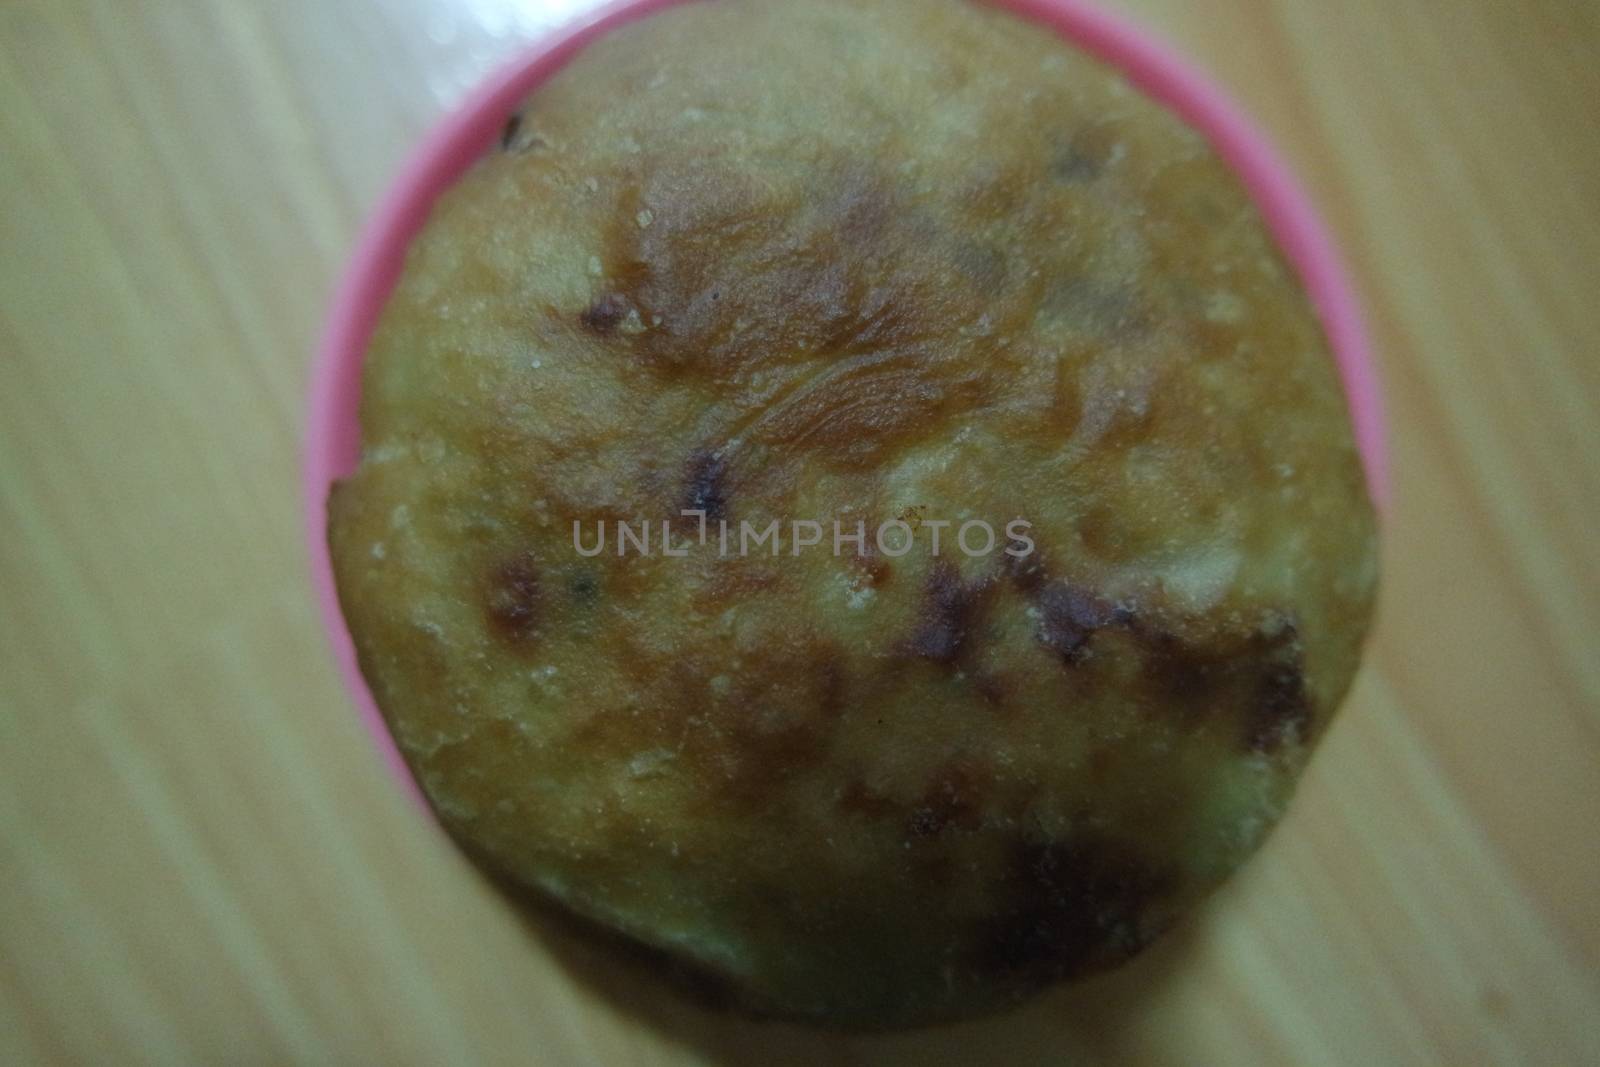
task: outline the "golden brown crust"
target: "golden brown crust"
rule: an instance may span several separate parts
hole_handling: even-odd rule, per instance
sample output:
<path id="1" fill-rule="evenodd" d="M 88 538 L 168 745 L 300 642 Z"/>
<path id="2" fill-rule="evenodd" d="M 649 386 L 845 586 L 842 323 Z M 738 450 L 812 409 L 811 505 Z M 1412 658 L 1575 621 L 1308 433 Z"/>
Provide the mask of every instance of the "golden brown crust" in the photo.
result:
<path id="1" fill-rule="evenodd" d="M 1134 953 L 1245 858 L 1275 819 L 1355 670 L 1375 586 L 1373 522 L 1326 344 L 1305 299 L 1236 181 L 1193 133 L 1042 29 L 967 3 L 722 0 L 674 9 L 602 39 L 528 102 L 505 143 L 441 199 L 371 342 L 363 398 L 364 463 L 331 498 L 330 533 L 342 602 L 376 698 L 446 826 L 508 878 L 724 978 L 751 1009 L 852 1025 L 896 1025 L 976 1013 Z M 682 508 L 738 522 L 905 520 L 919 531 L 911 554 L 718 557 L 714 542 L 678 558 L 578 554 L 572 524 L 648 519 L 693 542 Z M 1039 551 L 1024 560 L 929 549 L 930 520 L 1028 520 Z"/>

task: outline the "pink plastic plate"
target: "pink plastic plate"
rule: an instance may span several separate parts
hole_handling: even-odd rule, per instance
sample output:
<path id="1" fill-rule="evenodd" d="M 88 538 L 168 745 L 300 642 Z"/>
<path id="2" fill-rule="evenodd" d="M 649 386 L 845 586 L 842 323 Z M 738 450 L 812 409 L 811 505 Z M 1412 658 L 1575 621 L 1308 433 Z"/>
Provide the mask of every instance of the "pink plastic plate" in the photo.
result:
<path id="1" fill-rule="evenodd" d="M 421 803 L 423 796 L 406 766 L 358 668 L 352 640 L 338 603 L 326 538 L 326 498 L 333 482 L 353 472 L 359 460 L 360 372 L 369 337 L 401 269 L 407 246 L 424 224 L 435 198 L 490 148 L 521 101 L 597 36 L 616 26 L 684 0 L 620 0 L 585 14 L 534 43 L 525 55 L 485 83 L 426 137 L 370 219 L 340 284 L 312 371 L 304 469 L 305 510 L 314 584 L 336 658 L 361 715 L 389 767 Z M 1056 29 L 1068 41 L 1122 70 L 1141 90 L 1169 107 L 1206 136 L 1244 182 L 1316 306 L 1340 370 L 1372 498 L 1381 511 L 1389 500 L 1389 478 L 1380 388 L 1354 290 L 1334 246 L 1309 199 L 1270 144 L 1226 94 L 1155 37 L 1135 25 L 1076 0 L 990 0 L 997 5 Z"/>

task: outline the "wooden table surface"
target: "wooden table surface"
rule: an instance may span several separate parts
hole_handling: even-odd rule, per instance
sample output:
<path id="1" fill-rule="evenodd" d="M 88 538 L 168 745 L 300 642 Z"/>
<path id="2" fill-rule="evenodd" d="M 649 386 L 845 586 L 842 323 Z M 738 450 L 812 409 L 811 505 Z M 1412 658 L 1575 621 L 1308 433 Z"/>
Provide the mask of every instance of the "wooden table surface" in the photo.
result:
<path id="1" fill-rule="evenodd" d="M 0 5 L 0 997 L 0 1063 L 817 1063 L 1600 1064 L 1600 269 L 1600 7 L 1591 0 L 1131 0 L 1122 5 L 1181 44 L 1241 96 L 1303 172 L 1347 250 L 1370 310 L 1390 399 L 1398 493 L 1387 527 L 1382 619 L 1369 663 L 1279 834 L 1204 914 L 1125 972 L 1051 995 L 1008 1018 L 907 1035 L 849 1039 L 722 1018 L 514 913 L 413 809 L 382 771 L 336 679 L 309 593 L 296 477 L 309 354 L 358 225 L 419 133 L 486 70 L 581 0 L 276 0 L 8 0 Z"/>

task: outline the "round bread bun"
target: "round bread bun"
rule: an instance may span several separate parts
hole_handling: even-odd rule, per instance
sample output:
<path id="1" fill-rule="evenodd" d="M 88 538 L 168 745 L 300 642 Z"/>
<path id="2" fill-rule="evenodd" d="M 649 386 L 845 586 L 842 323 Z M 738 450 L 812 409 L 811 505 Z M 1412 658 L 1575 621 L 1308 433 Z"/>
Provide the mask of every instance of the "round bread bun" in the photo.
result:
<path id="1" fill-rule="evenodd" d="M 1271 828 L 1354 675 L 1375 592 L 1375 525 L 1333 360 L 1315 312 L 1239 181 L 1198 134 L 1045 28 L 964 0 L 717 0 L 680 6 L 609 32 L 536 92 L 507 127 L 503 143 L 442 196 L 410 254 L 366 354 L 360 468 L 332 491 L 329 533 L 341 602 L 373 695 L 443 826 L 495 875 L 716 980 L 744 1010 L 847 1027 L 892 1028 L 978 1014 L 1130 958 L 1233 871 Z"/>

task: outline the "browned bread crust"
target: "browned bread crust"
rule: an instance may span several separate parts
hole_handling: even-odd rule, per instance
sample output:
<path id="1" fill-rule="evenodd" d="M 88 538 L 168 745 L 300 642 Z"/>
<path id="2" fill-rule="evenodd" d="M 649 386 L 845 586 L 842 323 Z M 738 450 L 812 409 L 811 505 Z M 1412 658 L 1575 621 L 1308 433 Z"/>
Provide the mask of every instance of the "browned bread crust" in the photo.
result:
<path id="1" fill-rule="evenodd" d="M 342 601 L 372 690 L 443 823 L 506 878 L 722 978 L 751 1009 L 847 1025 L 894 1026 L 977 1013 L 1132 955 L 1245 859 L 1273 823 L 1355 671 L 1375 588 L 1374 524 L 1327 345 L 1313 313 L 1238 182 L 1195 134 L 1045 30 L 958 0 L 722 0 L 679 8 L 607 35 L 531 99 L 495 153 L 443 197 L 411 255 L 367 355 L 361 469 L 333 492 L 329 531 Z M 807 552 L 722 558 L 713 538 L 679 558 L 575 552 L 572 525 L 649 520 L 695 542 L 686 507 L 737 523 L 907 520 L 918 536 L 910 554 Z M 945 539 L 935 559 L 929 521 L 1029 521 L 1033 555 L 968 557 Z"/>

